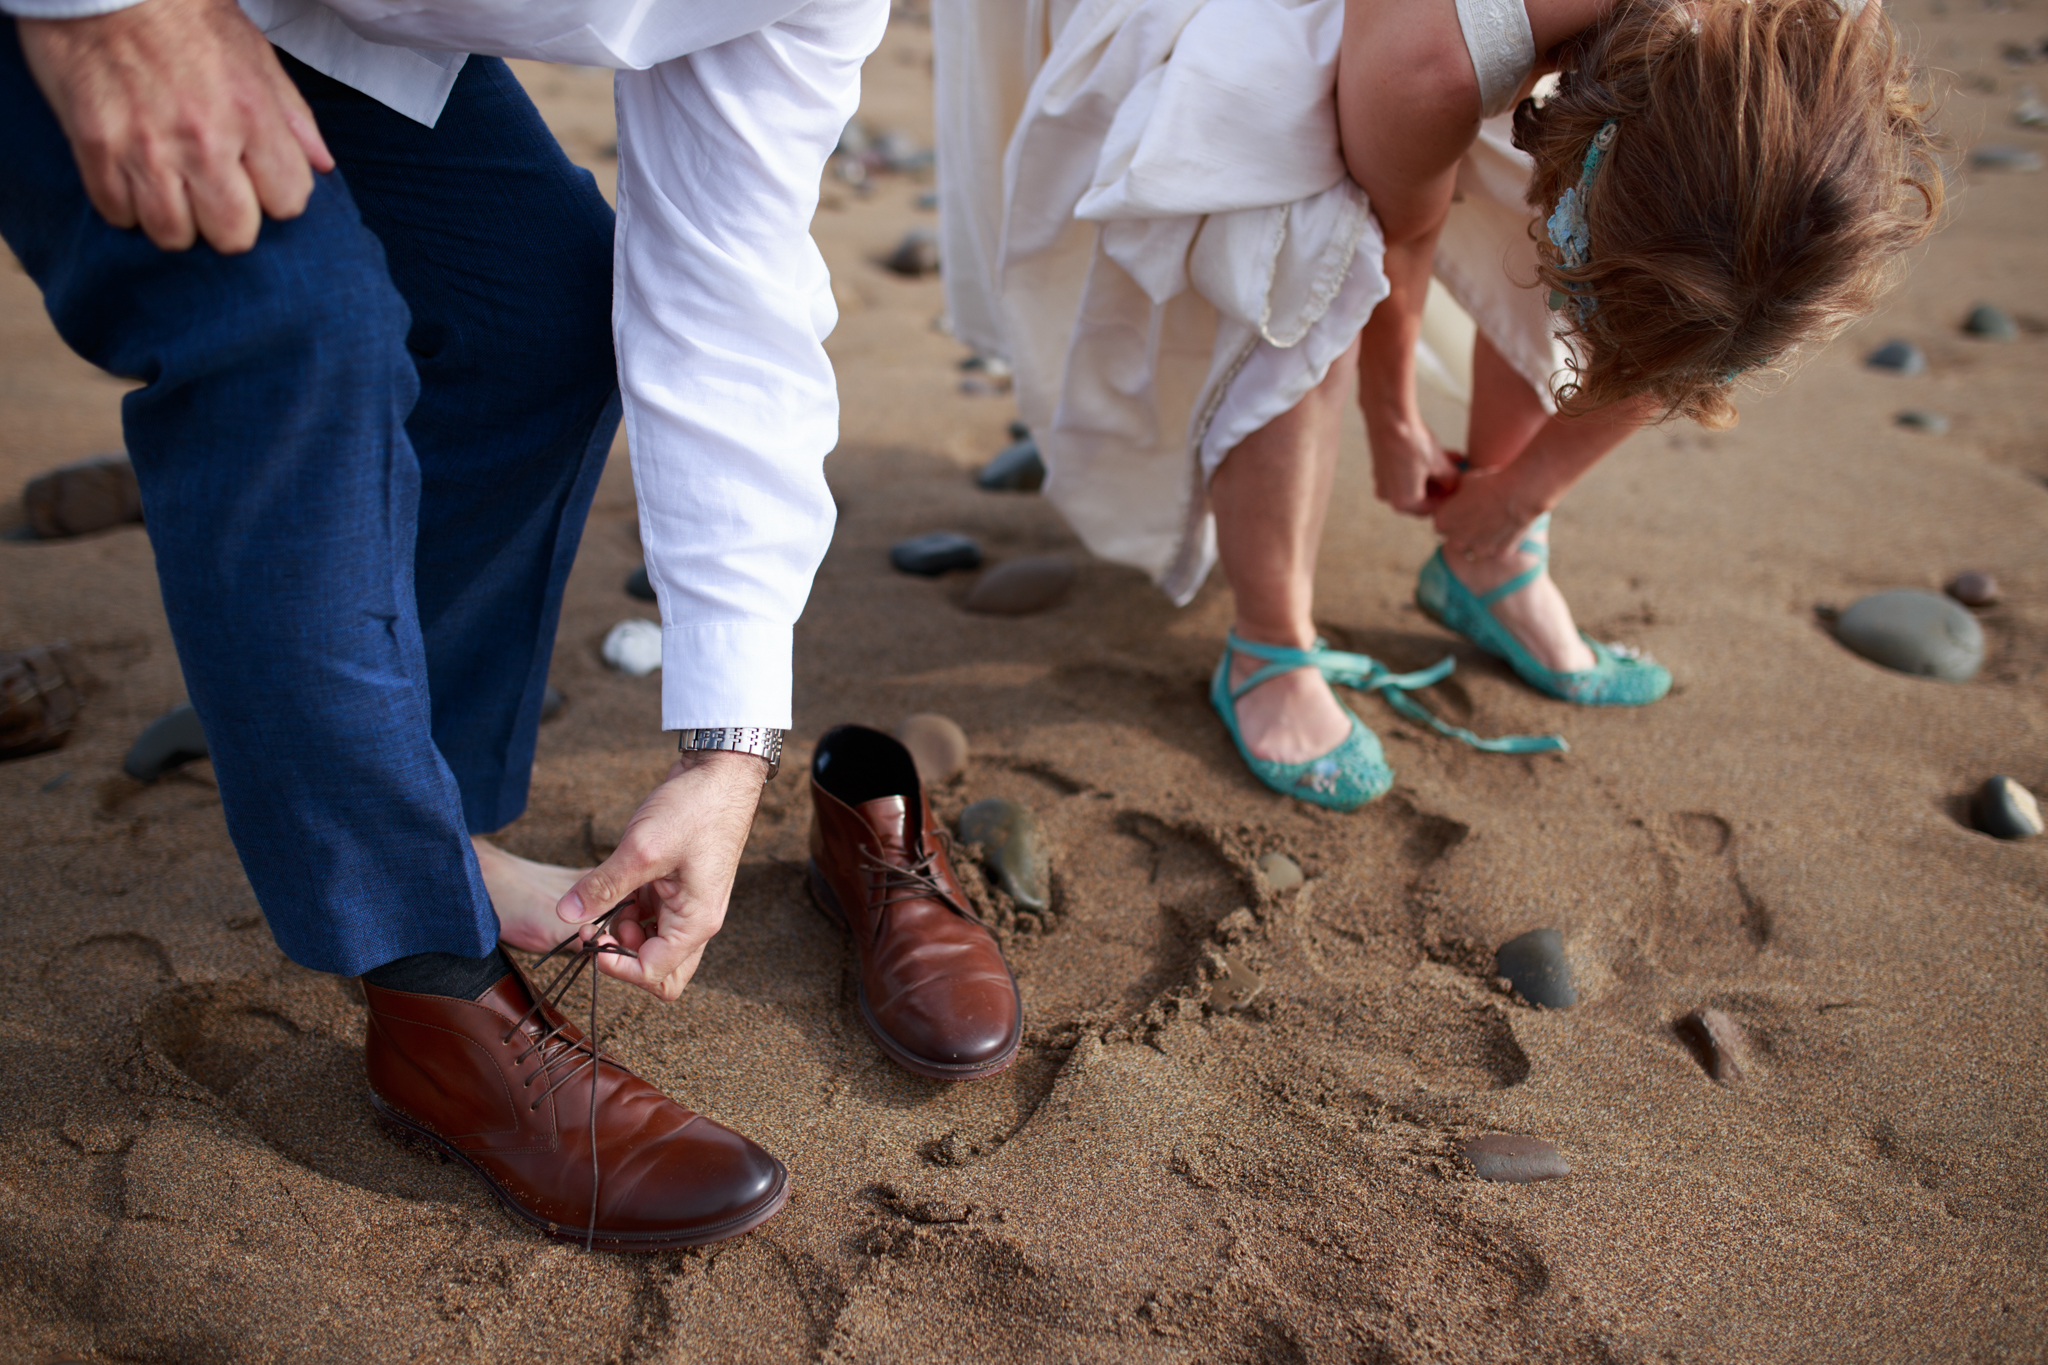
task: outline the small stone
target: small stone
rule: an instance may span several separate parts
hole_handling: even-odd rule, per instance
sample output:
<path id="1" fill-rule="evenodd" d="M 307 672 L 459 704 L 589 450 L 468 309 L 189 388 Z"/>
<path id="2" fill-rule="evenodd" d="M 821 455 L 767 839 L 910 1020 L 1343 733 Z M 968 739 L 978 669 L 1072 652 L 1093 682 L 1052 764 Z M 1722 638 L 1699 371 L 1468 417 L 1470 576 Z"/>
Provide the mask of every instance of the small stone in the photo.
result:
<path id="1" fill-rule="evenodd" d="M 2013 115 L 2014 122 L 2019 126 L 2033 128 L 2048 128 L 2048 106 L 2038 96 L 2033 85 L 2023 85 L 2015 93 L 2016 99 Z"/>
<path id="2" fill-rule="evenodd" d="M 1945 415 L 1921 410 L 1905 410 L 1897 414 L 1896 421 L 1897 425 L 1938 435 L 1946 434 L 1950 428 L 1950 421 Z"/>
<path id="3" fill-rule="evenodd" d="M 2008 144 L 1980 144 L 1970 153 L 1970 164 L 1977 169 L 2013 172 L 2034 172 L 2042 169 L 2043 159 L 2033 150 Z"/>
<path id="4" fill-rule="evenodd" d="M 2013 318 L 2003 310 L 1988 303 L 1980 303 L 1973 308 L 1963 323 L 1963 330 L 1966 334 L 1986 340 L 2010 343 L 2018 337 L 2018 328 Z"/>
<path id="5" fill-rule="evenodd" d="M 934 713 L 920 713 L 908 716 L 897 730 L 896 737 L 911 754 L 921 780 L 928 788 L 949 783 L 965 771 L 970 751 L 967 735 L 958 724 L 946 716 Z"/>
<path id="6" fill-rule="evenodd" d="M 123 455 L 101 455 L 53 469 L 28 483 L 23 490 L 22 503 L 30 526 L 39 538 L 49 539 L 86 534 L 126 523 L 140 522 L 143 516 L 139 487 L 130 461 Z"/>
<path id="7" fill-rule="evenodd" d="M 1983 784 L 1972 802 L 1972 819 L 1977 829 L 1999 839 L 2016 840 L 2035 837 L 2043 833 L 2044 823 L 2037 799 L 2030 791 L 2006 775 L 1994 775 Z"/>
<path id="8" fill-rule="evenodd" d="M 1008 425 L 1008 433 L 1012 442 L 1021 441 L 1030 438 L 1030 431 L 1028 426 L 1020 420 L 1012 420 Z"/>
<path id="9" fill-rule="evenodd" d="M 662 662 L 662 629 L 656 622 L 635 618 L 619 622 L 606 636 L 601 649 L 603 659 L 609 666 L 636 677 L 646 676 L 660 669 Z"/>
<path id="10" fill-rule="evenodd" d="M 918 228 L 910 230 L 884 262 L 888 269 L 900 275 L 913 278 L 938 273 L 941 268 L 937 236 L 928 229 Z"/>
<path id="11" fill-rule="evenodd" d="M 74 664 L 66 643 L 0 653 L 0 759 L 18 758 L 58 748 L 67 741 L 75 726 L 83 701 L 70 676 Z"/>
<path id="12" fill-rule="evenodd" d="M 960 815 L 959 830 L 962 842 L 983 845 L 986 866 L 1000 888 L 1021 908 L 1042 913 L 1049 907 L 1049 863 L 1038 823 L 1030 809 L 1002 798 L 992 798 L 969 805 Z"/>
<path id="13" fill-rule="evenodd" d="M 1864 362 L 1868 367 L 1905 376 L 1920 375 L 1926 369 L 1926 358 L 1920 348 L 1905 339 L 1893 339 L 1885 343 L 1867 356 Z"/>
<path id="14" fill-rule="evenodd" d="M 976 484 L 984 490 L 1034 492 L 1042 489 L 1046 471 L 1040 452 L 1034 440 L 1027 435 L 1018 439 L 988 462 L 976 475 Z"/>
<path id="15" fill-rule="evenodd" d="M 1285 854 L 1274 852 L 1262 856 L 1258 861 L 1258 867 L 1262 878 L 1268 887 L 1277 891 L 1289 890 L 1303 885 L 1305 878 L 1298 864 Z"/>
<path id="16" fill-rule="evenodd" d="M 188 703 L 177 706 L 149 725 L 137 739 L 124 760 L 123 770 L 138 781 L 153 782 L 186 763 L 209 757 L 208 740 L 195 709 Z"/>
<path id="17" fill-rule="evenodd" d="M 1746 1075 L 1739 1059 L 1744 1049 L 1744 1036 L 1735 1021 L 1722 1011 L 1710 1007 L 1694 1010 L 1679 1020 L 1674 1027 L 1711 1079 L 1719 1083 L 1731 1085 L 1741 1082 Z"/>
<path id="18" fill-rule="evenodd" d="M 1470 1161 L 1481 1178 L 1491 1181 L 1514 1183 L 1530 1183 L 1569 1176 L 1572 1169 L 1554 1145 L 1541 1139 L 1520 1135 L 1493 1133 L 1468 1139 L 1461 1144 L 1461 1153 Z"/>
<path id="19" fill-rule="evenodd" d="M 1245 1008 L 1263 988 L 1263 981 L 1256 973 L 1232 955 L 1222 954 L 1224 969 L 1211 985 L 1208 1002 L 1213 1011 L 1226 1012 Z"/>
<path id="20" fill-rule="evenodd" d="M 563 693 L 551 686 L 545 686 L 539 716 L 540 723 L 548 722 L 559 716 L 566 706 L 567 700 Z"/>
<path id="21" fill-rule="evenodd" d="M 1909 674 L 1959 682 L 1973 677 L 1984 659 L 1985 643 L 1982 629 L 1969 611 L 1947 596 L 1919 590 L 1901 589 L 1868 596 L 1842 612 L 1833 625 L 1838 639 L 1851 650 L 1876 663 Z"/>
<path id="22" fill-rule="evenodd" d="M 1065 597 L 1076 578 L 1076 571 L 1070 561 L 1058 556 L 1037 556 L 1010 561 L 988 570 L 976 581 L 963 602 L 968 610 L 985 614 L 1018 615 L 1033 613 L 1053 606 Z"/>
<path id="23" fill-rule="evenodd" d="M 1529 931 L 1510 940 L 1497 951 L 1496 974 L 1507 978 L 1519 994 L 1538 1007 L 1561 1009 L 1573 1006 L 1577 998 L 1570 967 L 1564 955 L 1562 935 L 1557 929 L 1544 928 Z"/>
<path id="24" fill-rule="evenodd" d="M 890 549 L 890 562 L 898 571 L 924 576 L 937 576 L 950 571 L 979 568 L 983 562 L 983 553 L 977 542 L 966 536 L 952 532 L 936 531 L 912 537 L 899 542 Z"/>
<path id="25" fill-rule="evenodd" d="M 644 564 L 631 572 L 623 584 L 625 594 L 635 599 L 648 602 L 656 602 L 657 596 Z"/>
<path id="26" fill-rule="evenodd" d="M 1992 574 L 1981 571 L 1965 571 L 1957 576 L 1946 588 L 1949 595 L 1966 606 L 1973 608 L 1984 608 L 1997 604 L 2002 596 L 2000 586 Z"/>

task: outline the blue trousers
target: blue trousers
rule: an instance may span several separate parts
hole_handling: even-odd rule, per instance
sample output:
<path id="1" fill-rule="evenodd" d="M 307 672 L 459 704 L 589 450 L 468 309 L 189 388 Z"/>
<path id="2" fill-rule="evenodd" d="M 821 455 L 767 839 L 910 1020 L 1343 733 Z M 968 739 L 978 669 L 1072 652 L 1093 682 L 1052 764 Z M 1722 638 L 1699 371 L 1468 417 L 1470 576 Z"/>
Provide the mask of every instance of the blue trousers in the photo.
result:
<path id="1" fill-rule="evenodd" d="M 39 287 L 57 331 L 85 359 L 143 385 L 124 398 L 123 419 L 171 631 L 192 701 L 206 729 L 228 828 L 276 940 L 291 958 L 315 970 L 351 974 L 424 950 L 482 956 L 497 944 L 497 924 L 466 835 L 500 828 L 523 811 L 562 590 L 620 413 L 610 327 L 612 214 L 589 176 L 567 160 L 504 63 L 472 57 L 432 130 L 286 58 L 338 162 L 296 220 L 266 223 L 252 252 L 161 251 L 138 231 L 112 228 L 90 205 L 63 134 L 25 67 L 12 20 L 0 23 L 0 232 Z"/>

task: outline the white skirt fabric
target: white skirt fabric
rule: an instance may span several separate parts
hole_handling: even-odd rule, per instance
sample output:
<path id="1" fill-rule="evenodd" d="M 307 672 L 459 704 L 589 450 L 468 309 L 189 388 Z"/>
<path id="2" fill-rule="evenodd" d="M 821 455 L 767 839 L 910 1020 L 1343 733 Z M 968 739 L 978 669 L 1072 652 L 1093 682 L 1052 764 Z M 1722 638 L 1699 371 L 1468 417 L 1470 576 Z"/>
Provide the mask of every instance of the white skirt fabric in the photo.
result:
<path id="1" fill-rule="evenodd" d="M 1216 558 L 1206 481 L 1229 451 L 1316 386 L 1388 292 L 1379 225 L 1340 157 L 1333 91 L 1343 0 L 937 0 L 934 6 L 942 262 L 951 324 L 962 341 L 1012 363 L 1020 411 L 1048 464 L 1046 491 L 1093 554 L 1144 569 L 1178 603 L 1194 596 Z M 1520 203 L 1529 163 L 1508 145 L 1504 119 L 1492 120 L 1459 173 L 1459 195 L 1438 256 L 1438 276 L 1483 332 L 1545 394 L 1560 359 L 1543 294 L 1535 288 L 1530 212 Z"/>

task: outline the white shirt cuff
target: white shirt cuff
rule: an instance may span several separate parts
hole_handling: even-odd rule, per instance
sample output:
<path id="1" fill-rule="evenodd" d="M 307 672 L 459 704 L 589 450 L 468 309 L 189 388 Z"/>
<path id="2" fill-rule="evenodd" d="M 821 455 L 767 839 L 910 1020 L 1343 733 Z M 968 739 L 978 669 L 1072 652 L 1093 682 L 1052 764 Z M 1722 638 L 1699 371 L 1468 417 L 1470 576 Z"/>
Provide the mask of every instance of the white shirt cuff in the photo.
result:
<path id="1" fill-rule="evenodd" d="M 663 631 L 663 728 L 669 731 L 727 726 L 748 726 L 786 730 L 792 727 L 792 689 L 793 628 L 772 623 L 743 621 L 707 624 L 666 626 Z"/>
<path id="2" fill-rule="evenodd" d="M 131 7 L 142 0 L 0 0 L 0 12 L 18 18 L 41 20 L 62 20 L 95 17 Z"/>

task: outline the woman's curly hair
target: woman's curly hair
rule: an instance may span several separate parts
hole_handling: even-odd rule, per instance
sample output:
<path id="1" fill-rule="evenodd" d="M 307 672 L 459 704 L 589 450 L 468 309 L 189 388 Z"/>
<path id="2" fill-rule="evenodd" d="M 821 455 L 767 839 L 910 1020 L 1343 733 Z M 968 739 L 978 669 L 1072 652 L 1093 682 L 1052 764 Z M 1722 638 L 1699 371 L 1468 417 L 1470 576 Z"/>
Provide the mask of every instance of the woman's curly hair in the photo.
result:
<path id="1" fill-rule="evenodd" d="M 1923 240 L 1939 216 L 1943 194 L 1935 137 L 1896 32 L 1882 13 L 1855 17 L 1834 0 L 1621 0 L 1613 12 L 1561 48 L 1559 88 L 1540 103 L 1525 99 L 1514 115 L 1514 142 L 1535 160 L 1528 201 L 1544 216 L 1579 179 L 1589 143 L 1610 120 L 1618 127 L 1584 199 L 1590 246 L 1585 265 L 1570 269 L 1537 223 L 1539 277 L 1566 300 L 1561 314 L 1576 357 L 1556 396 L 1563 410 L 1583 412 L 1641 394 L 1655 397 L 1666 418 L 1683 414 L 1713 428 L 1733 425 L 1732 378 L 1745 371 L 1787 365 L 1799 349 L 1826 340 L 1871 308 L 1897 278 L 1901 252 Z"/>

